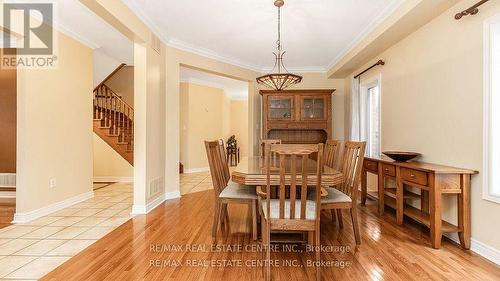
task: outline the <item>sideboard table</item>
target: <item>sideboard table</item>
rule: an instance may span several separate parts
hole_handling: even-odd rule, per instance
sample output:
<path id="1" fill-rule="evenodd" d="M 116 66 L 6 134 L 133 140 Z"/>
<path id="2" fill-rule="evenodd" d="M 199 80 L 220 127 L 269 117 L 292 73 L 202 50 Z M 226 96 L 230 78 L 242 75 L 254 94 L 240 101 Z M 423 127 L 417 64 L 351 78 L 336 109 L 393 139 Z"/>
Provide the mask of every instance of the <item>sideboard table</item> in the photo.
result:
<path id="1" fill-rule="evenodd" d="M 470 215 L 470 200 L 471 176 L 478 173 L 477 171 L 414 161 L 406 162 L 396 162 L 384 156 L 379 157 L 366 157 L 363 166 L 361 190 L 361 203 L 365 205 L 367 194 L 367 173 L 372 173 L 378 175 L 378 191 L 375 197 L 378 201 L 378 211 L 381 216 L 384 212 L 384 207 L 388 206 L 396 210 L 396 220 L 399 225 L 403 225 L 404 215 L 430 228 L 430 241 L 433 248 L 440 248 L 443 233 L 458 232 L 461 245 L 464 249 L 470 249 L 471 230 Z M 458 225 L 454 225 L 442 220 L 441 216 L 443 195 L 457 195 L 458 211 Z M 396 188 L 385 187 L 385 178 L 393 178 L 396 182 Z M 420 200 L 420 209 L 405 203 L 411 200 Z M 421 190 L 419 194 L 407 190 L 407 186 L 414 187 Z"/>

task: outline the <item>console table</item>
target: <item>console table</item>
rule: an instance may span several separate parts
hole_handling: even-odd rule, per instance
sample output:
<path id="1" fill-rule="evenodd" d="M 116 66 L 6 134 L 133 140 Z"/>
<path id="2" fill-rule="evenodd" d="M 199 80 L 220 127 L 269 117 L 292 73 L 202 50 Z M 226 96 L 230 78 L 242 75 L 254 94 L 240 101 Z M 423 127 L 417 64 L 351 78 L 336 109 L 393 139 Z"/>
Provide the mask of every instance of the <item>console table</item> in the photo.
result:
<path id="1" fill-rule="evenodd" d="M 386 205 L 396 210 L 396 220 L 399 225 L 403 224 L 404 215 L 430 228 L 430 241 L 433 248 L 440 248 L 443 233 L 458 232 L 461 246 L 466 249 L 470 248 L 471 227 L 470 220 L 470 198 L 471 176 L 478 173 L 477 171 L 413 161 L 409 162 L 396 162 L 384 156 L 379 157 L 366 157 L 363 166 L 361 194 L 361 203 L 365 205 L 367 194 L 367 173 L 372 173 L 378 175 L 378 191 L 375 197 L 378 201 L 378 210 L 380 215 L 384 214 L 384 209 Z M 457 196 L 458 210 L 458 225 L 451 224 L 441 219 L 442 195 L 449 194 Z M 396 188 L 389 188 L 385 186 L 385 178 L 393 178 L 396 182 Z M 412 200 L 420 200 L 420 209 L 405 203 Z M 420 194 L 407 190 L 406 185 L 420 189 Z"/>

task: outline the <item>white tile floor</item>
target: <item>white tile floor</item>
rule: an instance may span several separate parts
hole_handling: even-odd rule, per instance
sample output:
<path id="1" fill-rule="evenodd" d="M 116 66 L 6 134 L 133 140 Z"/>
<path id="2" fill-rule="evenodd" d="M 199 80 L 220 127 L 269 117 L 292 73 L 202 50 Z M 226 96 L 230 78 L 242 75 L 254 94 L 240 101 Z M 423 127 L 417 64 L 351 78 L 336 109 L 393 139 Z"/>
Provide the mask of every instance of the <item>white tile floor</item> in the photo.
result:
<path id="1" fill-rule="evenodd" d="M 198 173 L 180 174 L 180 187 L 181 195 L 213 189 L 212 180 L 209 172 L 202 172 Z"/>
<path id="2" fill-rule="evenodd" d="M 94 191 L 96 197 L 25 224 L 17 224 L 0 229 L 0 280 L 37 280 L 66 261 L 131 218 L 130 214 L 131 210 L 133 192 L 131 184 L 120 184 L 106 186 Z"/>

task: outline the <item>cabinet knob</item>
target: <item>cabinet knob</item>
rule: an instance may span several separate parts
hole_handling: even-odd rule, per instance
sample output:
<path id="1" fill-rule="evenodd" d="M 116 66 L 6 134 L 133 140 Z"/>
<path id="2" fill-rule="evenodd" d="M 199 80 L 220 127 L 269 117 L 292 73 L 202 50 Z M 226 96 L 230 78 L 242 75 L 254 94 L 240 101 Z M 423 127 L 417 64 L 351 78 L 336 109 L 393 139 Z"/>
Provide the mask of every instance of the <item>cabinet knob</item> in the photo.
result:
<path id="1" fill-rule="evenodd" d="M 416 176 L 414 174 L 410 174 L 410 177 L 413 178 Z"/>

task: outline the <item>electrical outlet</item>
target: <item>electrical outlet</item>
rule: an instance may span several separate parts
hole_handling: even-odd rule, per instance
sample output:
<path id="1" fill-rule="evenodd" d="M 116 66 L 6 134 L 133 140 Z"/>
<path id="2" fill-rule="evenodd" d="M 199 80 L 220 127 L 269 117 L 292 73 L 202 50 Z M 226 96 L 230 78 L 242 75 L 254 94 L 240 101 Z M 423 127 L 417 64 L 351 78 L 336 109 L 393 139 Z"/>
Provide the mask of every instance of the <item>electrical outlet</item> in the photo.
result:
<path id="1" fill-rule="evenodd" d="M 51 188 L 55 188 L 57 186 L 57 182 L 56 178 L 53 178 L 49 180 L 49 187 Z"/>

